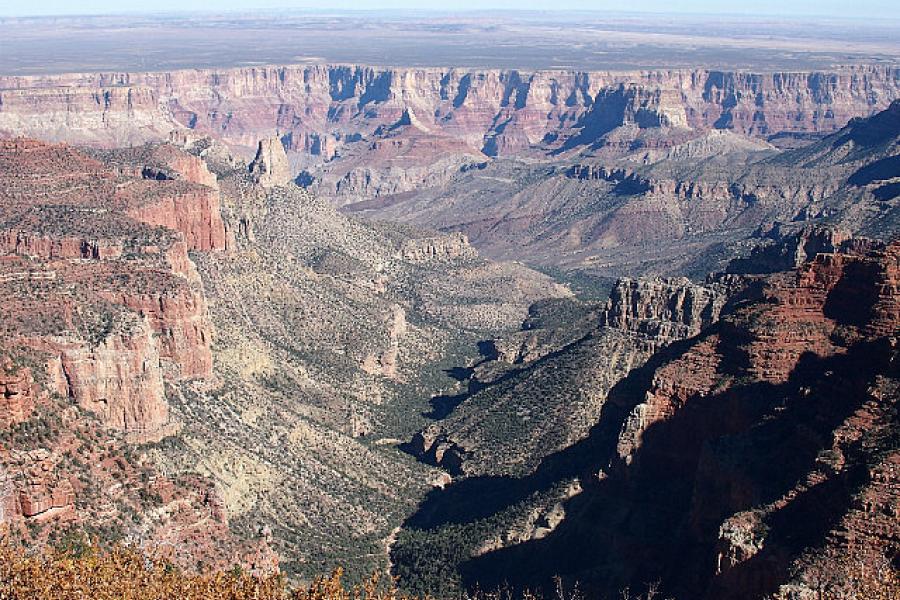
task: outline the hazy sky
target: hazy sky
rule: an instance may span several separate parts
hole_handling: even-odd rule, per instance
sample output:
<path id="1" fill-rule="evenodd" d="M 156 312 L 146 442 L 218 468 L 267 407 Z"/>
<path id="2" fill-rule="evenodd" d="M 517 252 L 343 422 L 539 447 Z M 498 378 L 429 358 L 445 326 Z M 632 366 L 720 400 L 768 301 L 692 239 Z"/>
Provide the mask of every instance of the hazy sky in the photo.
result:
<path id="1" fill-rule="evenodd" d="M 429 9 L 452 10 L 487 9 L 570 10 L 602 10 L 733 14 L 804 15 L 900 19 L 900 0 L 744 0 L 740 2 L 723 2 L 719 0 L 632 0 L 628 2 L 599 0 L 262 0 L 0 0 L 0 16 L 48 15 L 53 14 L 84 14 L 186 10 L 248 10 L 286 7 L 328 9 Z"/>

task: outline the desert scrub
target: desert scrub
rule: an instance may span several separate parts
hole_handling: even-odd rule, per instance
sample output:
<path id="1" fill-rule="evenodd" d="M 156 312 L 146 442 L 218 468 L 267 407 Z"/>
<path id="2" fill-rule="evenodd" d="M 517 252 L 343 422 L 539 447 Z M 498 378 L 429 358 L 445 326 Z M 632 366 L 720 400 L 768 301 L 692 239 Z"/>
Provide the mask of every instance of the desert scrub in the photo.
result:
<path id="1" fill-rule="evenodd" d="M 90 598 L 94 600 L 198 600 L 202 599 L 239 600 L 406 600 L 390 582 L 375 575 L 359 586 L 345 587 L 341 581 L 342 572 L 339 568 L 327 577 L 320 577 L 307 587 L 289 588 L 280 574 L 255 575 L 238 568 L 206 574 L 185 573 L 166 561 L 156 561 L 131 548 L 116 546 L 104 551 L 93 545 L 87 547 L 64 544 L 57 548 L 30 555 L 9 543 L 0 544 L 0 600 L 62 600 Z"/>

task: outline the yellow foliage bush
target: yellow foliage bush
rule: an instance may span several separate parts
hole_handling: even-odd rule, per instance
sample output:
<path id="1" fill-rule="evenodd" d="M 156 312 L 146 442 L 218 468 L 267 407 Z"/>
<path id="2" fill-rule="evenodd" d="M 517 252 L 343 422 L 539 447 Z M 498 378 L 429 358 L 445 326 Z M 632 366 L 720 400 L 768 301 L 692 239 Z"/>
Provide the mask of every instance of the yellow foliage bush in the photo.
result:
<path id="1" fill-rule="evenodd" d="M 341 581 L 341 571 L 337 570 L 329 577 L 319 578 L 307 588 L 289 589 L 281 575 L 257 576 L 236 570 L 203 575 L 182 572 L 165 561 L 152 561 L 134 549 L 118 546 L 107 550 L 91 547 L 79 554 L 58 550 L 49 550 L 30 556 L 12 545 L 5 544 L 0 547 L 0 600 L 299 600 L 411 600 L 398 593 L 390 581 L 386 586 L 377 575 L 359 587 L 345 588 Z"/>

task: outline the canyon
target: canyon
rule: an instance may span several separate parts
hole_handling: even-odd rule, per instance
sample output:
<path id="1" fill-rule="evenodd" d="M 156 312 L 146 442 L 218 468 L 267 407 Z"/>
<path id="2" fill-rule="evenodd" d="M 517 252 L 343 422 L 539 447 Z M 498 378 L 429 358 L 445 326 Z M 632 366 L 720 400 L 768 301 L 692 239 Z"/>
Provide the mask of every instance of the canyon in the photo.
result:
<path id="1" fill-rule="evenodd" d="M 615 72 L 392 69 L 347 65 L 311 65 L 142 73 L 110 73 L 1 77 L 0 132 L 110 146 L 156 139 L 179 127 L 218 137 L 235 147 L 253 148 L 267 134 L 279 134 L 288 150 L 331 160 L 379 130 L 402 129 L 431 133 L 424 142 L 459 154 L 464 148 L 475 155 L 507 156 L 538 144 L 552 150 L 574 144 L 588 145 L 608 131 L 626 125 L 646 130 L 666 127 L 688 130 L 725 129 L 759 138 L 836 131 L 854 117 L 883 109 L 900 94 L 900 72 L 890 66 L 856 66 L 821 72 L 750 73 L 697 70 Z"/>
<path id="2" fill-rule="evenodd" d="M 180 66 L 151 70 L 82 61 L 85 69 L 0 68 L 0 433 L 0 531 L 34 548 L 63 545 L 80 536 L 127 544 L 190 571 L 230 568 L 305 583 L 341 565 L 350 583 L 387 570 L 405 592 L 440 598 L 506 586 L 512 595 L 578 587 L 588 598 L 659 592 L 671 598 L 804 598 L 861 594 L 860 571 L 896 574 L 900 554 L 897 408 L 900 308 L 900 72 L 889 42 L 875 34 L 866 53 L 806 54 L 785 39 L 744 40 L 750 61 L 771 44 L 795 48 L 776 66 L 670 58 L 637 68 L 554 66 L 397 66 L 302 60 L 280 65 L 224 60 L 189 68 L 160 51 L 148 59 Z M 694 48 L 701 34 L 670 42 Z M 610 39 L 633 40 L 628 27 Z"/>
<path id="3" fill-rule="evenodd" d="M 250 161 L 261 139 L 280 139 L 286 155 L 277 165 L 279 184 L 292 179 L 354 215 L 464 233 L 487 257 L 546 265 L 610 282 L 623 275 L 658 271 L 672 254 L 685 257 L 662 274 L 699 276 L 722 266 L 705 260 L 722 245 L 749 236 L 763 222 L 846 218 L 830 199 L 845 195 L 848 172 L 837 163 L 828 177 L 817 177 L 821 162 L 796 175 L 791 165 L 803 161 L 801 147 L 842 129 L 851 119 L 887 109 L 900 95 L 900 71 L 889 65 L 856 65 L 815 72 L 749 72 L 675 69 L 655 71 L 540 71 L 370 67 L 347 65 L 298 65 L 144 73 L 101 73 L 0 77 L 0 132 L 107 147 L 194 135 L 220 140 L 238 157 Z M 851 228 L 873 234 L 864 223 Z M 261 181 L 273 177 L 262 170 Z"/>
<path id="4" fill-rule="evenodd" d="M 56 542 L 69 531 L 96 531 L 105 539 L 126 538 L 183 566 L 241 564 L 256 573 L 278 568 L 297 577 L 313 575 L 368 543 L 372 559 L 351 565 L 358 577 L 377 567 L 380 543 L 431 479 L 439 477 L 378 440 L 406 436 L 422 401 L 442 385 L 440 362 L 458 346 L 469 346 L 489 333 L 515 328 L 531 303 L 542 297 L 570 297 L 570 290 L 521 265 L 485 262 L 460 234 L 446 236 L 384 224 L 377 226 L 350 219 L 283 178 L 284 152 L 278 140 L 260 141 L 260 157 L 248 166 L 212 139 L 182 137 L 178 144 L 166 142 L 116 149 L 87 148 L 15 138 L 0 145 L 0 218 L 2 303 L 4 523 L 37 544 Z M 379 497 L 380 508 L 368 508 L 358 499 Z M 308 506 L 291 519 L 283 507 Z"/>
<path id="5" fill-rule="evenodd" d="M 396 564 L 413 565 L 417 554 L 456 564 L 443 575 L 459 574 L 461 585 L 511 585 L 513 589 L 558 589 L 555 576 L 591 595 L 645 590 L 648 583 L 661 582 L 660 592 L 680 597 L 757 598 L 777 593 L 853 593 L 858 565 L 889 565 L 897 550 L 896 445 L 886 441 L 896 434 L 897 245 L 839 236 L 831 252 L 817 253 L 795 269 L 762 275 L 721 274 L 698 286 L 685 280 L 620 281 L 604 307 L 597 306 L 585 336 L 559 345 L 559 336 L 542 335 L 539 319 L 530 320 L 526 329 L 541 349 L 527 357 L 499 354 L 476 367 L 467 394 L 450 415 L 415 437 L 410 450 L 454 473 L 454 484 L 432 493 L 407 523 L 394 548 Z M 830 232 L 808 231 L 783 241 L 782 250 L 801 248 Z M 404 569 L 401 574 L 419 585 L 418 574 Z"/>

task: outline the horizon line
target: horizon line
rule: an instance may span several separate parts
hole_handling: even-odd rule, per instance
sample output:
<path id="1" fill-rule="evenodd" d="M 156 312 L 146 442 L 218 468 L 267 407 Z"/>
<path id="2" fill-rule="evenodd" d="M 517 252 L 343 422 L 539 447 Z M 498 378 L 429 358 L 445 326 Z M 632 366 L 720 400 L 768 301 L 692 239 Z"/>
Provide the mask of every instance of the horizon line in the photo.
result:
<path id="1" fill-rule="evenodd" d="M 124 9 L 116 11 L 36 14 L 13 14 L 0 12 L 0 19 L 39 19 L 94 18 L 135 16 L 214 15 L 230 14 L 235 15 L 248 15 L 298 13 L 340 14 L 355 15 L 401 14 L 410 16 L 431 14 L 451 16 L 472 14 L 573 15 L 585 14 L 594 15 L 639 16 L 738 18 L 763 19 L 774 18 L 819 19 L 843 21 L 869 21 L 875 15 L 839 15 L 831 13 L 817 13 L 729 12 L 683 10 L 679 11 L 641 10 L 567 9 L 483 8 L 457 9 L 442 9 L 420 8 L 415 9 L 389 8 L 378 9 L 293 7 L 265 7 L 256 9 L 240 8 L 222 8 L 218 9 L 202 8 L 169 9 L 160 11 L 142 9 Z M 890 16 L 878 15 L 879 22 L 869 24 L 873 26 L 884 25 L 885 21 L 900 24 L 900 16 Z"/>

